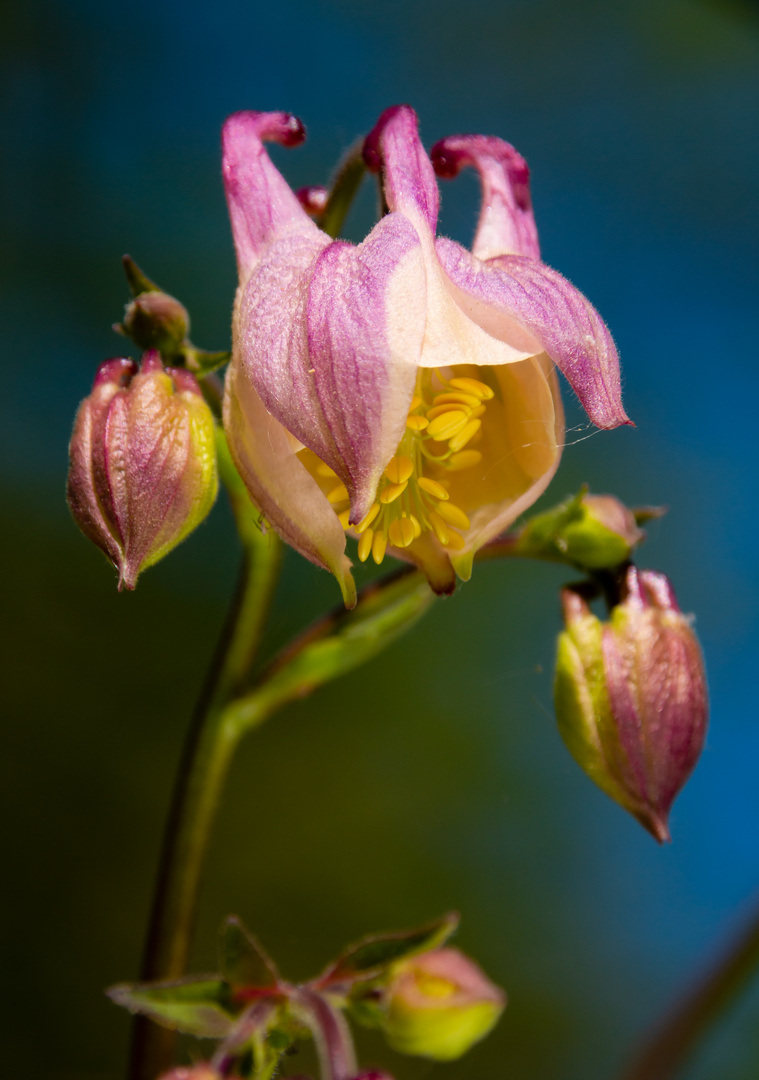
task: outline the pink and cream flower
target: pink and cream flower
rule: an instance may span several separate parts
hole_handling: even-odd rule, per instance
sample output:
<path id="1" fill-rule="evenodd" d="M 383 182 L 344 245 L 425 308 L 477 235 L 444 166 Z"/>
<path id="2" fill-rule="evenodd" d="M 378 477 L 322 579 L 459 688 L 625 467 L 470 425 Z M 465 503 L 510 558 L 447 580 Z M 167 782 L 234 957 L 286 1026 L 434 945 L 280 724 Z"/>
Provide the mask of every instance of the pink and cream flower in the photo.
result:
<path id="1" fill-rule="evenodd" d="M 381 562 L 387 553 L 419 564 L 438 593 L 452 591 L 456 577 L 469 578 L 474 552 L 507 528 L 545 489 L 559 464 L 564 430 L 556 367 L 566 376 L 595 425 L 608 429 L 629 421 L 622 407 L 617 352 L 602 319 L 577 289 L 540 259 L 525 162 L 510 145 L 494 137 L 456 136 L 438 142 L 429 157 L 420 142 L 414 110 L 403 105 L 386 110 L 365 142 L 364 157 L 369 168 L 381 173 L 387 212 L 359 246 L 332 239 L 313 222 L 265 152 L 266 140 L 292 146 L 303 138 L 303 126 L 290 114 L 242 112 L 225 123 L 223 171 L 240 276 L 233 321 L 233 360 L 226 379 L 225 426 L 232 455 L 254 501 L 281 536 L 310 560 L 336 574 L 348 606 L 356 597 L 345 547 L 345 531 L 357 537 L 359 559 Z M 436 176 L 453 177 L 466 165 L 478 170 L 482 187 L 482 209 L 472 251 L 435 234 L 439 202 Z"/>

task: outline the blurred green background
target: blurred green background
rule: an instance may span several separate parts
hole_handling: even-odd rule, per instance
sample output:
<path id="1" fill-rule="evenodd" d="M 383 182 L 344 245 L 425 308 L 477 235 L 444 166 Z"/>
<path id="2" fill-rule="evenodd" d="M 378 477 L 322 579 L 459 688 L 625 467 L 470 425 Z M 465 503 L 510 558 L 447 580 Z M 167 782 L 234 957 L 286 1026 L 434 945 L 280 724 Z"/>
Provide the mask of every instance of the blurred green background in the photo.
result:
<path id="1" fill-rule="evenodd" d="M 290 708 L 247 741 L 235 764 L 215 840 L 197 935 L 196 965 L 213 968 L 216 925 L 227 911 L 241 914 L 292 978 L 307 977 L 346 942 L 372 930 L 400 928 L 456 907 L 464 918 L 458 940 L 511 995 L 497 1032 L 458 1064 L 438 1065 L 395 1057 L 372 1035 L 362 1036 L 364 1061 L 384 1063 L 402 1080 L 605 1080 L 615 1075 L 632 1044 L 748 913 L 759 883 L 756 556 L 757 375 L 759 16 L 756 4 L 678 0 L 386 0 L 380 5 L 344 0 L 180 1 L 4 0 L 2 15 L 0 340 L 5 368 L 1 402 L 4 712 L 2 770 L 3 1075 L 32 1080 L 111 1080 L 122 1074 L 129 1020 L 103 997 L 103 986 L 136 976 L 163 823 L 183 733 L 233 585 L 238 553 L 226 505 L 129 595 L 116 595 L 114 572 L 74 529 L 63 500 L 69 425 L 99 362 L 122 348 L 109 329 L 127 298 L 118 257 L 126 250 L 192 312 L 194 341 L 211 349 L 226 347 L 235 271 L 219 173 L 219 131 L 225 115 L 240 108 L 293 110 L 305 119 L 310 138 L 300 150 L 273 154 L 294 185 L 325 181 L 337 156 L 390 104 L 409 100 L 418 110 L 425 143 L 459 130 L 499 134 L 528 157 L 544 256 L 592 298 L 614 332 L 623 359 L 626 405 L 638 428 L 594 435 L 568 393 L 569 446 L 550 495 L 557 500 L 585 480 L 632 503 L 668 503 L 671 514 L 651 527 L 641 561 L 672 575 L 684 610 L 695 611 L 708 660 L 713 710 L 707 751 L 672 815 L 674 843 L 663 849 L 586 781 L 561 746 L 551 713 L 551 671 L 562 570 L 550 566 L 482 565 L 471 582 L 372 665 Z M 704 1045 L 686 1080 L 754 1080 L 759 1073 L 759 987 L 755 987 Z M 339 600 L 333 581 L 289 554 L 272 624 L 271 647 Z M 443 187 L 442 231 L 463 242 L 471 238 L 478 196 L 473 176 Z M 368 184 L 349 223 L 351 239 L 361 239 L 372 221 L 373 195 Z"/>

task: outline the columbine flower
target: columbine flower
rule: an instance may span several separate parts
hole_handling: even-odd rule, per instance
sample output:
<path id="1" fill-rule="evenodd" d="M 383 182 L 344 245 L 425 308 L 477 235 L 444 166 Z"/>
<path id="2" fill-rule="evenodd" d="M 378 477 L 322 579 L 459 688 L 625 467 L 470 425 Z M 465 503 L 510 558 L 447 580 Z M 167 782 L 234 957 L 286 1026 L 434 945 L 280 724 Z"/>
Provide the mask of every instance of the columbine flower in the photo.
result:
<path id="1" fill-rule="evenodd" d="M 609 623 L 603 623 L 591 612 L 581 590 L 566 587 L 562 593 L 566 630 L 559 636 L 555 686 L 556 712 L 561 734 L 576 761 L 600 788 L 637 818 L 661 843 L 669 839 L 668 818 L 672 803 L 693 770 L 704 745 L 708 707 L 703 657 L 689 618 L 680 612 L 671 584 L 663 574 L 627 568 L 624 599 L 613 609 Z"/>
<path id="2" fill-rule="evenodd" d="M 233 326 L 233 361 L 227 377 L 225 425 L 233 456 L 254 500 L 281 535 L 305 556 L 336 574 L 348 604 L 355 594 L 345 550 L 344 529 L 358 537 L 358 558 L 381 562 L 387 552 L 421 565 L 437 592 L 452 591 L 456 575 L 468 578 L 475 551 L 501 532 L 544 491 L 558 465 L 563 437 L 563 418 L 554 366 L 566 375 L 595 424 L 608 429 L 628 421 L 621 404 L 617 357 L 610 335 L 594 309 L 572 285 L 540 261 L 524 161 L 507 143 L 474 135 L 444 139 L 432 151 L 438 173 L 452 177 L 464 164 L 476 167 L 482 180 L 483 208 L 472 253 L 435 234 L 439 196 L 432 163 L 420 143 L 413 109 L 403 106 L 387 110 L 365 142 L 368 167 L 381 170 L 388 212 L 359 246 L 333 240 L 318 228 L 271 162 L 262 144 L 267 140 L 293 146 L 305 134 L 298 120 L 285 113 L 238 113 L 227 120 L 224 131 L 224 177 L 240 274 Z"/>
<path id="3" fill-rule="evenodd" d="M 194 376 L 184 369 L 164 368 L 156 349 L 145 352 L 140 369 L 132 359 L 121 358 L 107 361 L 99 368 L 91 394 L 80 404 L 70 445 L 70 464 L 67 495 L 71 511 L 81 530 L 108 556 L 119 571 L 119 588 L 134 589 L 139 573 L 159 560 L 189 534 L 209 512 L 218 490 L 214 421 Z"/>

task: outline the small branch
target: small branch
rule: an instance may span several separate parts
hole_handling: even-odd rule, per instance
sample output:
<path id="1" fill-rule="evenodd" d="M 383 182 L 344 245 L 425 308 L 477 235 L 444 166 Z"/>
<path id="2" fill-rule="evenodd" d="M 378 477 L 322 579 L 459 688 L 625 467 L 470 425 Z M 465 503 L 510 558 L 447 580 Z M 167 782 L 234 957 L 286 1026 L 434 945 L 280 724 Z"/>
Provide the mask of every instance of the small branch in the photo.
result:
<path id="1" fill-rule="evenodd" d="M 620 1076 L 620 1080 L 672 1080 L 684 1065 L 698 1043 L 743 990 L 759 968 L 759 907 L 749 924 L 723 955 L 649 1036 L 628 1067 Z"/>

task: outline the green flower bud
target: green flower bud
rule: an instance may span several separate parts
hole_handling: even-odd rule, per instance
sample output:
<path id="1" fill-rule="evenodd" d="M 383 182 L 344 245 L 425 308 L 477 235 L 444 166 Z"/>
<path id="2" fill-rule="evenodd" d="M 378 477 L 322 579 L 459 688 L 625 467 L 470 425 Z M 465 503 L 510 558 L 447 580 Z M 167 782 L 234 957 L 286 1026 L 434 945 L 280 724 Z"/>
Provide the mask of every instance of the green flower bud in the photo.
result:
<path id="1" fill-rule="evenodd" d="M 594 496 L 583 491 L 578 495 L 528 522 L 519 535 L 518 546 L 528 555 L 541 558 L 558 559 L 588 570 L 613 569 L 628 561 L 645 535 L 638 527 L 634 513 L 615 497 L 606 495 Z"/>
<path id="2" fill-rule="evenodd" d="M 381 1026 L 390 1045 L 399 1052 L 444 1061 L 458 1058 L 490 1032 L 503 1011 L 506 1001 L 505 994 L 486 978 L 478 966 L 456 949 L 444 947 L 401 962 L 392 967 L 389 980 L 382 992 L 382 1013 Z"/>
<path id="3" fill-rule="evenodd" d="M 565 588 L 562 593 L 566 630 L 559 635 L 554 693 L 558 725 L 567 747 L 588 776 L 615 801 L 632 813 L 660 843 L 669 839 L 668 817 L 673 801 L 694 768 L 703 746 L 707 721 L 706 679 L 700 648 L 689 619 L 680 612 L 670 584 L 664 575 L 628 567 L 625 598 L 613 609 L 609 623 L 603 623 L 591 611 L 581 588 Z"/>
<path id="4" fill-rule="evenodd" d="M 78 526 L 107 555 L 120 572 L 119 588 L 134 589 L 139 573 L 169 552 L 205 518 L 213 503 L 218 489 L 214 420 L 193 375 L 182 369 L 165 369 L 156 350 L 144 355 L 140 371 L 132 359 L 111 360 L 100 366 L 91 395 L 80 404 L 71 441 L 67 500 Z"/>

